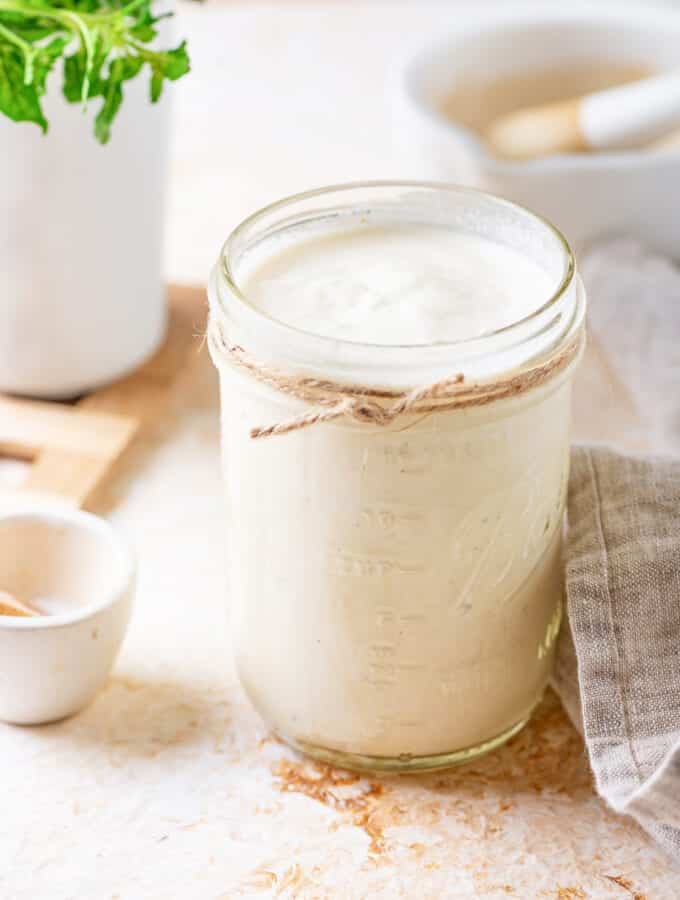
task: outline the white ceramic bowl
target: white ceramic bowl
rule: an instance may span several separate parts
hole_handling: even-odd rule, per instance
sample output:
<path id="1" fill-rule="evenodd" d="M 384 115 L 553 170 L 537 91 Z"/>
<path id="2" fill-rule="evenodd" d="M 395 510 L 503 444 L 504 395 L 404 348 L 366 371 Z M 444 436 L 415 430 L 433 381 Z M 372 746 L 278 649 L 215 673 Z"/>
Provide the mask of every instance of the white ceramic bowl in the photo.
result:
<path id="1" fill-rule="evenodd" d="M 57 720 L 73 714 L 87 704 L 106 680 L 124 637 L 130 614 L 135 577 L 135 564 L 131 553 L 110 525 L 97 517 L 81 511 L 13 512 L 0 515 L 0 588 L 29 603 L 40 598 L 60 597 L 59 613 L 28 618 L 0 616 L 0 719 L 17 724 L 37 724 Z"/>
<path id="2" fill-rule="evenodd" d="M 523 204 L 553 221 L 577 248 L 604 234 L 623 232 L 642 237 L 659 251 L 676 256 L 680 254 L 680 218 L 676 192 L 680 179 L 680 152 L 654 153 L 641 151 L 557 156 L 524 162 L 510 162 L 494 159 L 474 132 L 448 119 L 442 111 L 442 101 L 457 85 L 579 64 L 603 62 L 648 66 L 659 71 L 680 66 L 680 13 L 653 7 L 602 6 L 591 2 L 590 7 L 567 11 L 548 8 L 505 6 L 492 17 L 462 24 L 447 38 L 420 50 L 400 69 L 396 90 L 397 112 L 396 125 L 403 148 L 411 154 L 413 176 L 471 184 Z"/>

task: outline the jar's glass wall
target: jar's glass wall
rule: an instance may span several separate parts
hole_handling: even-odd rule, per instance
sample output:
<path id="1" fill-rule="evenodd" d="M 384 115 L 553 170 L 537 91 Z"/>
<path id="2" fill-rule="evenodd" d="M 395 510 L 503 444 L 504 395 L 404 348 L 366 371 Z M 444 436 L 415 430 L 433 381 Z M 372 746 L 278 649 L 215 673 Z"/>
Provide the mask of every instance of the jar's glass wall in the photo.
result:
<path id="1" fill-rule="evenodd" d="M 519 395 L 464 409 L 451 409 L 378 428 L 339 420 L 259 442 L 250 439 L 250 428 L 287 420 L 300 411 L 300 404 L 236 370 L 225 360 L 218 360 L 222 391 L 224 467 L 229 508 L 230 590 L 234 650 L 240 678 L 254 705 L 279 735 L 305 750 L 344 765 L 381 769 L 432 768 L 470 757 L 507 738 L 524 723 L 543 693 L 552 664 L 562 604 L 561 534 L 568 473 L 572 364 Z M 308 370 L 357 381 L 368 372 L 392 385 L 404 371 L 419 372 L 423 383 L 469 365 L 503 372 L 509 360 L 533 354 L 546 360 L 582 329 L 584 299 L 580 283 L 570 275 L 570 256 L 548 225 L 525 213 L 522 227 L 537 230 L 537 238 L 522 236 L 535 247 L 550 246 L 545 263 L 560 273 L 564 284 L 530 323 L 461 347 L 381 348 L 325 342 L 259 318 L 220 274 L 212 289 L 212 309 L 223 327 L 247 342 L 248 353 L 286 369 L 301 363 Z M 474 210 L 475 193 L 465 193 L 466 210 Z M 477 221 L 494 199 L 483 197 Z M 289 215 L 277 229 L 298 227 Z M 367 210 L 348 201 L 348 214 Z M 231 250 L 247 253 L 237 240 Z"/>
<path id="2" fill-rule="evenodd" d="M 510 401 L 504 411 L 445 412 L 402 432 L 330 425 L 259 443 L 249 440 L 246 427 L 290 414 L 290 404 L 260 398 L 227 372 L 222 377 L 226 484 L 232 519 L 230 543 L 233 638 L 239 676 L 255 705 L 278 733 L 301 743 L 354 754 L 385 757 L 430 756 L 481 745 L 525 720 L 540 697 L 550 672 L 561 605 L 560 537 L 568 470 L 570 386 L 568 380 L 528 402 Z"/>

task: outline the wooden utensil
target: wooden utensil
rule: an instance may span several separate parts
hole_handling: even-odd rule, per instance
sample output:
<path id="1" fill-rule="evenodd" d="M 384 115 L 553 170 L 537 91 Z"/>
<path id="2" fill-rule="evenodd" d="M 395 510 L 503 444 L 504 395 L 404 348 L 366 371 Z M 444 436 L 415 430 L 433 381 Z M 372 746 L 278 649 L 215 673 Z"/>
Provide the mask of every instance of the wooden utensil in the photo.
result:
<path id="1" fill-rule="evenodd" d="M 82 398 L 74 404 L 30 400 L 0 395 L 0 455 L 28 461 L 32 465 L 19 491 L 57 497 L 77 507 L 85 506 L 133 439 L 161 416 L 172 399 L 177 381 L 189 358 L 191 349 L 199 346 L 196 336 L 205 326 L 205 292 L 199 288 L 174 287 L 169 292 L 169 324 L 164 344 L 152 358 L 129 376 Z"/>
<path id="2" fill-rule="evenodd" d="M 5 591 L 0 590 L 0 616 L 7 616 L 30 617 L 40 615 L 39 611 L 24 603 L 13 595 Z"/>
<path id="3" fill-rule="evenodd" d="M 680 126 L 680 72 L 672 72 L 561 102 L 519 110 L 497 119 L 486 131 L 487 144 L 498 157 L 522 160 L 551 154 L 642 147 L 661 138 Z"/>

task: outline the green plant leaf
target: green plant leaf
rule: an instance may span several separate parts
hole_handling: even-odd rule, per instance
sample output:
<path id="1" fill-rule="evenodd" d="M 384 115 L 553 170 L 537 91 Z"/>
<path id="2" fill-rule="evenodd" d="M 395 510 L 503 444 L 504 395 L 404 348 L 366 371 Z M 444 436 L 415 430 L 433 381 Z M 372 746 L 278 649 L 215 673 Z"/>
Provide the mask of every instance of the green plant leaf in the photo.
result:
<path id="1" fill-rule="evenodd" d="M 149 8 L 141 8 L 136 24 L 129 29 L 130 35 L 140 42 L 147 43 L 153 40 L 157 35 L 157 30 L 154 26 L 158 19 L 153 16 Z"/>
<path id="2" fill-rule="evenodd" d="M 152 103 L 156 103 L 160 98 L 162 92 L 164 77 L 162 72 L 158 70 L 153 70 L 150 83 L 150 98 Z"/>
<path id="3" fill-rule="evenodd" d="M 47 131 L 47 122 L 42 111 L 37 91 L 34 83 L 26 83 L 26 60 L 19 47 L 0 39 L 0 111 L 16 122 L 33 122 L 39 125 L 43 132 Z"/>
<path id="4" fill-rule="evenodd" d="M 95 134 L 98 140 L 103 144 L 107 143 L 111 134 L 111 125 L 121 105 L 123 98 L 122 86 L 124 81 L 134 78 L 139 72 L 143 64 L 143 60 L 137 56 L 117 57 L 110 65 L 108 79 L 102 86 L 101 96 L 105 99 L 95 120 Z"/>
<path id="5" fill-rule="evenodd" d="M 86 50 L 81 46 L 71 55 L 66 57 L 64 61 L 64 72 L 63 93 L 65 98 L 72 103 L 79 103 L 85 100 L 102 95 L 104 83 L 102 76 L 102 68 L 107 56 L 108 50 L 101 35 L 97 34 L 94 41 L 94 47 L 90 64 L 88 88 L 86 97 L 84 94 L 84 88 L 86 76 L 88 72 L 88 59 Z"/>
<path id="6" fill-rule="evenodd" d="M 60 36 L 54 38 L 46 44 L 38 47 L 33 59 L 33 82 L 37 93 L 40 97 L 45 94 L 47 77 L 57 61 L 62 55 L 65 48 L 71 41 L 70 37 Z"/>
<path id="7" fill-rule="evenodd" d="M 153 6 L 156 0 L 0 0 L 0 112 L 18 121 L 34 121 L 46 130 L 47 125 L 40 106 L 40 97 L 45 93 L 48 78 L 60 57 L 64 59 L 62 93 L 68 103 L 85 103 L 94 98 L 101 98 L 102 103 L 95 117 L 95 136 L 104 144 L 110 139 L 112 125 L 123 101 L 123 83 L 137 76 L 147 64 L 150 70 L 150 98 L 155 103 L 160 98 L 165 80 L 175 81 L 189 71 L 190 64 L 185 42 L 172 49 L 159 49 L 152 45 L 157 36 L 157 23 L 169 13 L 154 14 Z"/>
<path id="8" fill-rule="evenodd" d="M 178 79 L 187 73 L 190 68 L 190 64 L 185 41 L 177 47 L 164 53 L 150 54 L 148 60 L 152 73 L 150 88 L 150 98 L 153 103 L 158 101 L 162 93 L 163 83 L 165 79 L 173 81 Z"/>
<path id="9" fill-rule="evenodd" d="M 58 23 L 46 21 L 44 21 L 37 17 L 8 13 L 0 15 L 0 21 L 26 42 L 33 43 L 40 41 L 62 30 Z"/>

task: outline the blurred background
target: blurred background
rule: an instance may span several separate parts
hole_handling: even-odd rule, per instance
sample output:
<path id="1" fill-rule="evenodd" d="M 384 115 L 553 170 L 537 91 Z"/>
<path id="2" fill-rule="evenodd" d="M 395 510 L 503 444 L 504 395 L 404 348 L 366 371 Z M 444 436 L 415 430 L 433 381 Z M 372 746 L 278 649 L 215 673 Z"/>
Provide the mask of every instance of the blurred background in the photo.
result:
<path id="1" fill-rule="evenodd" d="M 509 8 L 504 0 L 304 0 L 261 2 L 254 0 L 211 0 L 201 4 L 179 0 L 175 25 L 176 33 L 188 38 L 193 72 L 171 88 L 174 114 L 170 204 L 166 238 L 165 273 L 170 281 L 204 282 L 222 243 L 232 226 L 253 210 L 291 192 L 345 180 L 424 176 L 403 153 L 403 141 L 395 140 L 392 107 L 396 73 L 405 60 L 423 46 L 479 17 L 493 18 Z M 627 1 L 577 3 L 542 0 L 511 7 L 518 17 L 526 10 L 574 12 L 616 7 L 649 9 L 675 7 L 677 3 Z"/>

